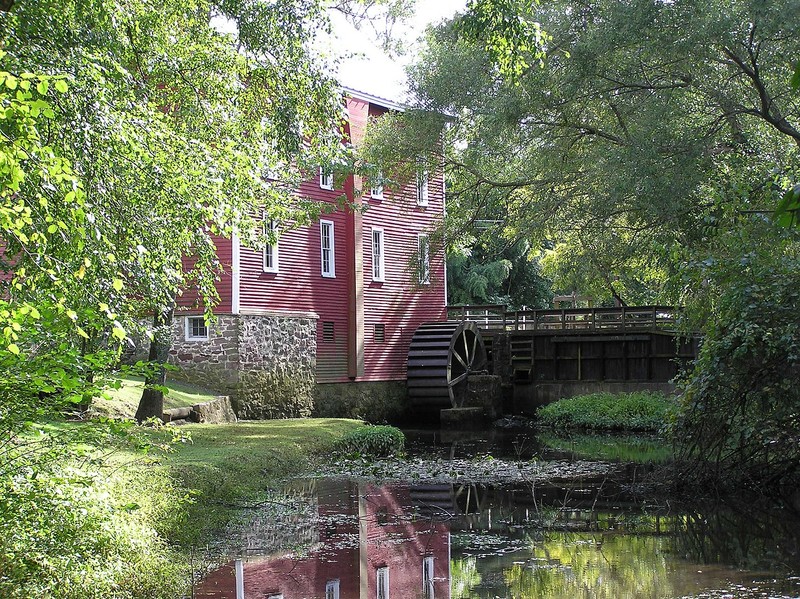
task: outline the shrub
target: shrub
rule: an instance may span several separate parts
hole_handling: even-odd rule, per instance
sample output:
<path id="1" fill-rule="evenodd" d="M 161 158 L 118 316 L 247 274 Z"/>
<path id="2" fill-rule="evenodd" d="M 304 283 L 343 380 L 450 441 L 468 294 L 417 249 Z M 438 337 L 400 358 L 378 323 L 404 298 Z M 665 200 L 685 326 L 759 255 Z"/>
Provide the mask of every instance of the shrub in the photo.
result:
<path id="1" fill-rule="evenodd" d="M 184 596 L 188 589 L 188 565 L 181 555 L 170 549 L 153 528 L 161 502 L 170 484 L 155 473 L 149 473 L 141 482 L 146 488 L 147 505 L 137 506 L 125 492 L 128 473 L 108 473 L 90 468 L 77 469 L 67 466 L 39 476 L 19 476 L 2 481 L 0 488 L 0 549 L 4 558 L 0 561 L 0 596 L 9 598 L 48 597 L 54 599 L 156 599 Z M 170 507 L 178 511 L 181 506 L 176 504 Z"/>
<path id="2" fill-rule="evenodd" d="M 340 439 L 335 446 L 335 450 L 341 453 L 355 453 L 377 457 L 383 457 L 403 452 L 405 439 L 404 434 L 397 428 L 390 426 L 364 426 L 349 433 Z"/>
<path id="3" fill-rule="evenodd" d="M 611 430 L 646 431 L 658 431 L 665 425 L 675 407 L 675 400 L 660 393 L 642 392 L 616 394 L 610 393 L 596 393 L 561 400 L 539 408 L 537 415 L 540 424 L 557 428 L 575 428 Z"/>

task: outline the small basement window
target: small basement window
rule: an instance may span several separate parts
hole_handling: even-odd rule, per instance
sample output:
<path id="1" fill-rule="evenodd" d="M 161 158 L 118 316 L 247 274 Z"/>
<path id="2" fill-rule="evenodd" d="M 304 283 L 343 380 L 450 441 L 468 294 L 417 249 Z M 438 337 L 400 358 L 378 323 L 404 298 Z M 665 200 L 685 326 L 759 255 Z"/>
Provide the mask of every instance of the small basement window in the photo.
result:
<path id="1" fill-rule="evenodd" d="M 323 322 L 323 327 L 322 338 L 324 342 L 335 342 L 335 331 L 334 322 L 330 321 Z"/>
<path id="2" fill-rule="evenodd" d="M 199 316 L 186 317 L 186 322 L 185 337 L 187 341 L 204 341 L 209 339 L 208 328 L 204 318 L 205 317 Z"/>
<path id="3" fill-rule="evenodd" d="M 385 323 L 376 323 L 374 326 L 373 340 L 377 343 L 383 343 L 385 340 Z"/>

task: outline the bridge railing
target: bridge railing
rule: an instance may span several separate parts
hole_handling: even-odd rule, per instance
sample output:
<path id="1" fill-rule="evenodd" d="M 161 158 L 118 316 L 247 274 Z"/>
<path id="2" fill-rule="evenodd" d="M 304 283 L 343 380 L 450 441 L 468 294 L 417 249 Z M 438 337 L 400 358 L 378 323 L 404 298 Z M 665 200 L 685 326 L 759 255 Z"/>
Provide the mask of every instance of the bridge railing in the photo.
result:
<path id="1" fill-rule="evenodd" d="M 448 306 L 448 320 L 472 320 L 482 328 L 488 330 L 544 331 L 563 330 L 601 331 L 618 330 L 622 331 L 663 330 L 674 329 L 678 310 L 670 306 L 644 306 L 626 307 L 547 309 L 508 311 L 504 305 L 473 305 L 469 306 Z"/>
<path id="2" fill-rule="evenodd" d="M 507 318 L 508 313 L 506 305 L 492 304 L 483 304 L 485 305 L 451 306 L 447 306 L 447 310 L 448 320 L 470 320 L 476 322 L 480 328 L 492 330 L 506 330 L 509 325 Z"/>

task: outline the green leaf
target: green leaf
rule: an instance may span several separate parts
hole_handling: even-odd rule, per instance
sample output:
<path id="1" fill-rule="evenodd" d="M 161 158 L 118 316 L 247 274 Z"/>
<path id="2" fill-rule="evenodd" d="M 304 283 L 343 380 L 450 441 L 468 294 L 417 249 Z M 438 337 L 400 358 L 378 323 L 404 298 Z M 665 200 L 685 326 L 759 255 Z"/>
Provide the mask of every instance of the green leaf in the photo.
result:
<path id="1" fill-rule="evenodd" d="M 122 280 L 123 279 L 115 278 L 112 283 L 113 288 L 117 291 L 121 291 L 123 289 L 124 285 L 124 284 Z"/>
<path id="2" fill-rule="evenodd" d="M 68 86 L 66 82 L 62 79 L 59 79 L 54 82 L 54 85 L 57 91 L 61 93 L 66 93 L 68 90 Z"/>
<path id="3" fill-rule="evenodd" d="M 120 341 L 123 341 L 126 337 L 126 333 L 124 329 L 118 326 L 115 326 L 112 331 L 112 336 Z"/>
<path id="4" fill-rule="evenodd" d="M 49 87 L 49 84 L 48 80 L 44 79 L 37 84 L 37 90 L 40 95 L 46 95 Z"/>
<path id="5" fill-rule="evenodd" d="M 20 350 L 18 346 L 17 345 L 12 343 L 7 346 L 7 350 L 11 353 L 15 355 L 19 355 L 20 354 Z"/>

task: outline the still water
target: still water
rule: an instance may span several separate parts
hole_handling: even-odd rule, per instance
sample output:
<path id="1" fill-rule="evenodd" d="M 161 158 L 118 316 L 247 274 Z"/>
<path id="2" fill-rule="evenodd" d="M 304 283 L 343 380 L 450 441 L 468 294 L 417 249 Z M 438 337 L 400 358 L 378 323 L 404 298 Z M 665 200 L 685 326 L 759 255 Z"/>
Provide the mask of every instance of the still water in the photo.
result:
<path id="1" fill-rule="evenodd" d="M 679 505 L 667 498 L 644 498 L 634 491 L 636 482 L 649 472 L 659 453 L 638 439 L 625 443 L 605 443 L 607 452 L 621 454 L 639 449 L 646 462 L 622 464 L 617 476 L 505 484 L 486 484 L 396 481 L 386 485 L 339 477 L 296 482 L 244 531 L 238 552 L 239 594 L 247 599 L 533 598 L 556 599 L 611 599 L 707 597 L 732 598 L 800 597 L 800 521 L 788 510 L 752 503 L 731 507 L 716 505 Z M 430 455 L 444 460 L 485 453 L 521 460 L 575 457 L 582 447 L 604 445 L 603 439 L 545 443 L 531 436 L 497 434 L 488 439 L 446 439 L 431 433 L 409 434 L 412 453 Z M 237 598 L 237 563 L 233 560 L 211 572 L 195 589 L 196 598 Z M 293 509 L 273 509 L 280 503 Z"/>

